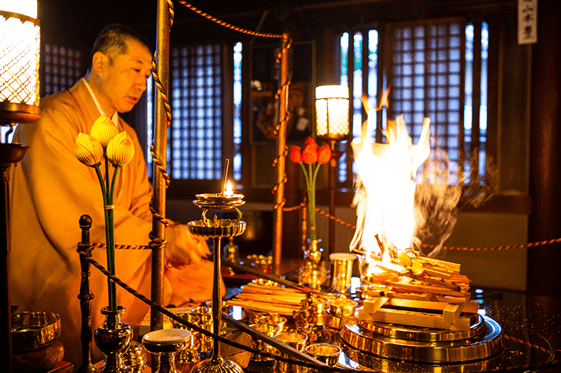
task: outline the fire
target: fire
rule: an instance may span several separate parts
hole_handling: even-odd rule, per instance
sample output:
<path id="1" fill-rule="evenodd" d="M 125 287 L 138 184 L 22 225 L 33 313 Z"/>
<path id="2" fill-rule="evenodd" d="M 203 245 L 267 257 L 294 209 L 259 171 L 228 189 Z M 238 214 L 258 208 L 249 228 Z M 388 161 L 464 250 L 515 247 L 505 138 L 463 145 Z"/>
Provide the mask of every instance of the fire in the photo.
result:
<path id="1" fill-rule="evenodd" d="M 416 185 L 413 179 L 419 167 L 430 156 L 430 119 L 425 118 L 419 142 L 414 146 L 402 116 L 398 116 L 395 121 L 388 121 L 385 135 L 388 142 L 381 144 L 373 141 L 367 121 L 364 125 L 361 137 L 354 140 L 352 145 L 357 167 L 358 179 L 358 190 L 353 201 L 357 209 L 357 228 L 351 244 L 351 250 L 365 250 L 367 258 L 378 258 L 387 265 L 391 263 L 390 256 L 396 257 L 399 251 L 412 248 L 418 218 L 415 211 L 415 193 Z M 387 91 L 382 102 L 378 110 L 387 104 Z"/>
<path id="2" fill-rule="evenodd" d="M 234 192 L 233 191 L 233 187 L 231 182 L 229 181 L 227 181 L 223 194 L 228 197 L 229 197 L 233 196 Z"/>

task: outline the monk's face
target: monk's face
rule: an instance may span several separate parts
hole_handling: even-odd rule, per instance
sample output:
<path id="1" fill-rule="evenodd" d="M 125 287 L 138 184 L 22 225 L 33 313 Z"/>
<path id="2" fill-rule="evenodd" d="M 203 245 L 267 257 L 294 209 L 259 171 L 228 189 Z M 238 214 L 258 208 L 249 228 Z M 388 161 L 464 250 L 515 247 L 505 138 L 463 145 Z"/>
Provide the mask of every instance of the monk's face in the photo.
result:
<path id="1" fill-rule="evenodd" d="M 116 111 L 122 113 L 130 111 L 138 101 L 143 93 L 146 89 L 146 82 L 151 73 L 151 57 L 149 49 L 142 44 L 133 39 L 126 40 L 127 48 L 127 53 L 115 56 L 110 63 L 102 79 L 102 92 L 104 100 L 109 107 L 109 112 Z"/>

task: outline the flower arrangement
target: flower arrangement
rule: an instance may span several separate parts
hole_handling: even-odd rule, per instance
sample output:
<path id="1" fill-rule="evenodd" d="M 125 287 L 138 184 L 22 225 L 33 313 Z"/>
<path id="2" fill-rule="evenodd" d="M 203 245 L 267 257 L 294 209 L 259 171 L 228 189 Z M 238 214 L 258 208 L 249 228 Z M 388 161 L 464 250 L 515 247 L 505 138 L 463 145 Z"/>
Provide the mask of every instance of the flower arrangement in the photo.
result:
<path id="1" fill-rule="evenodd" d="M 301 148 L 295 145 L 291 147 L 289 155 L 292 162 L 300 164 L 302 168 L 305 177 L 307 188 L 309 213 L 308 214 L 309 238 L 311 242 L 317 241 L 317 237 L 315 213 L 316 204 L 315 195 L 316 180 L 320 166 L 329 162 L 332 156 L 332 151 L 329 145 L 318 146 L 314 139 L 310 137 L 306 139 Z"/>
<path id="2" fill-rule="evenodd" d="M 104 206 L 107 256 L 107 270 L 115 276 L 115 244 L 114 239 L 113 200 L 116 177 L 119 169 L 130 162 L 134 156 L 134 144 L 125 131 L 120 132 L 115 124 L 107 117 L 102 115 L 94 122 L 90 134 L 78 133 L 75 144 L 75 154 L 80 162 L 95 169 L 101 188 Z M 116 284 L 112 281 L 108 281 L 109 295 L 109 309 L 113 311 L 117 310 L 116 291 Z M 114 170 L 110 179 L 110 163 Z M 101 166 L 103 162 L 105 166 L 103 174 Z"/>

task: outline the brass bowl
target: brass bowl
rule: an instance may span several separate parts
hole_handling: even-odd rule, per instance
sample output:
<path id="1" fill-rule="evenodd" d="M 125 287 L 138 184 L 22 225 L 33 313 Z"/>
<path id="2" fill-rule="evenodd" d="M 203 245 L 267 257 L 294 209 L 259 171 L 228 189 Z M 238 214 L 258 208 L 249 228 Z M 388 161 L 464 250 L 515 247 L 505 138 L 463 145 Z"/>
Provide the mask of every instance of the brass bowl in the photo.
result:
<path id="1" fill-rule="evenodd" d="M 335 316 L 342 317 L 350 317 L 354 316 L 356 308 L 358 303 L 352 300 L 338 298 L 340 299 L 330 300 L 329 305 L 329 309 L 331 313 Z"/>
<path id="2" fill-rule="evenodd" d="M 256 321 L 257 324 L 266 324 L 274 326 L 275 330 L 275 334 L 280 333 L 284 331 L 286 322 L 287 322 L 287 318 L 278 314 L 269 314 L 258 318 Z"/>
<path id="3" fill-rule="evenodd" d="M 61 323 L 59 314 L 39 311 L 27 312 L 17 313 L 12 316 L 12 324 L 11 329 L 12 343 L 14 352 L 18 352 L 27 351 L 46 346 L 59 338 L 61 330 Z"/>

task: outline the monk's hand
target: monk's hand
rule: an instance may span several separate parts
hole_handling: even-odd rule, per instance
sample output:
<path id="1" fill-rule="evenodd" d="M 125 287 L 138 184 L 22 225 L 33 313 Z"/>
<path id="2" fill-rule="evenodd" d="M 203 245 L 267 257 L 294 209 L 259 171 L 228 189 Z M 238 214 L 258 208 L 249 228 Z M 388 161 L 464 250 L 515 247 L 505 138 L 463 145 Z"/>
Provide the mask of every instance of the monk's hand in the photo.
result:
<path id="1" fill-rule="evenodd" d="M 206 242 L 203 238 L 194 235 L 190 233 L 187 226 L 181 224 L 177 224 L 166 228 L 166 238 L 168 242 L 168 245 L 165 251 L 165 257 L 170 264 L 176 267 L 189 264 L 199 265 L 202 259 L 210 257 L 210 251 Z"/>

